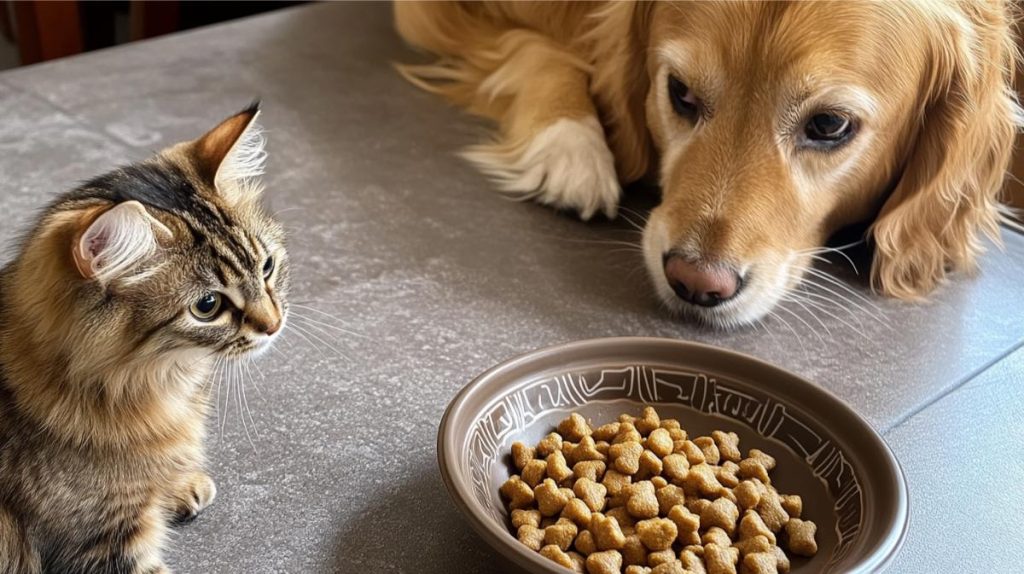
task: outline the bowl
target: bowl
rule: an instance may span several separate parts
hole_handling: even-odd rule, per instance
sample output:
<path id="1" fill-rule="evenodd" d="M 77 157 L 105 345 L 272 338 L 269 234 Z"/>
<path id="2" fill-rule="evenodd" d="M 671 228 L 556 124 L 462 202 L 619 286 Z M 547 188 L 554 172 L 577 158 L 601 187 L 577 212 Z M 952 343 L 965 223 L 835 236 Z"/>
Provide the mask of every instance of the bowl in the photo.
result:
<path id="1" fill-rule="evenodd" d="M 819 553 L 811 559 L 793 558 L 791 572 L 876 572 L 884 567 L 901 546 L 909 519 L 906 481 L 894 455 L 876 431 L 843 402 L 821 388 L 789 372 L 740 353 L 684 341 L 649 338 L 610 338 L 575 342 L 530 352 L 497 365 L 474 379 L 450 403 L 441 422 L 438 437 L 438 459 L 442 477 L 451 498 L 480 536 L 516 569 L 522 572 L 564 574 L 565 570 L 520 544 L 511 532 L 509 515 L 499 495 L 499 487 L 514 471 L 509 452 L 514 440 L 533 445 L 569 414 L 576 411 L 596 424 L 612 421 L 622 412 L 637 414 L 645 404 L 654 406 L 662 417 L 677 418 L 692 437 L 717 429 L 739 433 L 741 450 L 760 448 L 779 459 L 772 482 L 780 492 L 803 496 L 803 518 L 817 522 Z"/>

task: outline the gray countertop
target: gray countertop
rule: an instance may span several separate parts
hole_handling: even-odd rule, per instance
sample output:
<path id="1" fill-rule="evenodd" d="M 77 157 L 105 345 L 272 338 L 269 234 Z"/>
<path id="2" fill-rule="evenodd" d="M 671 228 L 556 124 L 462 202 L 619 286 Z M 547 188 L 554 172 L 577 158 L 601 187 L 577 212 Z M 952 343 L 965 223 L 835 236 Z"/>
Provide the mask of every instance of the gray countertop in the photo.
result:
<path id="1" fill-rule="evenodd" d="M 324 337 L 334 349 L 289 332 L 253 373 L 246 392 L 253 422 L 244 429 L 236 399 L 222 400 L 210 437 L 211 470 L 220 490 L 216 504 L 173 536 L 168 561 L 178 572 L 493 572 L 493 555 L 472 533 L 449 502 L 435 467 L 435 432 L 448 400 L 474 375 L 507 357 L 549 344 L 602 336 L 661 336 L 709 342 L 764 358 L 816 382 L 849 403 L 886 436 L 904 466 L 910 485 L 913 526 L 892 572 L 969 571 L 992 572 L 1018 569 L 1024 514 L 1021 419 L 1024 409 L 1024 237 L 1007 230 L 1004 250 L 991 249 L 975 277 L 958 277 L 923 305 L 874 298 L 846 265 L 830 267 L 857 295 L 815 319 L 796 307 L 756 328 L 726 333 L 697 329 L 666 317 L 649 291 L 632 229 L 626 221 L 583 223 L 538 206 L 507 201 L 454 153 L 486 134 L 486 126 L 400 80 L 389 64 L 422 58 L 405 49 L 391 30 L 387 4 L 317 4 L 0 74 L 0 245 L 9 246 L 43 202 L 77 182 L 174 142 L 195 137 L 257 96 L 262 99 L 270 153 L 267 200 L 290 231 L 294 302 L 316 308 L 359 336 Z M 655 200 L 641 189 L 625 200 L 632 212 L 642 214 Z M 327 317 L 296 307 L 314 319 Z"/>

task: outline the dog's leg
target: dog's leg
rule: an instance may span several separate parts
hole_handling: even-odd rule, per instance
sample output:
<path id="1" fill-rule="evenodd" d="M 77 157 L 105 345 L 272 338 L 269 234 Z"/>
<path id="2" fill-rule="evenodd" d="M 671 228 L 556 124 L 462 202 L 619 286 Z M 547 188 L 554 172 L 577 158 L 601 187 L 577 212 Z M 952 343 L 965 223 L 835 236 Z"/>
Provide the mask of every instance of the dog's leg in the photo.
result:
<path id="1" fill-rule="evenodd" d="M 620 187 L 612 154 L 588 91 L 589 79 L 588 67 L 568 51 L 546 37 L 530 31 L 516 30 L 504 34 L 497 44 L 501 62 L 479 85 L 473 107 L 488 106 L 485 114 L 499 119 L 500 133 L 496 142 L 471 147 L 463 155 L 497 181 L 503 190 L 555 207 L 576 210 L 584 220 L 599 212 L 614 218 L 620 195 Z"/>

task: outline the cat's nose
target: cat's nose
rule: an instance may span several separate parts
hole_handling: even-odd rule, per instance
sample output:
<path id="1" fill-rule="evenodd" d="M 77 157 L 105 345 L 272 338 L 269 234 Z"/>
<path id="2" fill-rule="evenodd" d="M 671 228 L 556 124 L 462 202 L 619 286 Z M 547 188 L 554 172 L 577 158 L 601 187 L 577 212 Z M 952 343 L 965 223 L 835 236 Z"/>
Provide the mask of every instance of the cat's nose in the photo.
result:
<path id="1" fill-rule="evenodd" d="M 282 322 L 279 317 L 276 321 L 269 325 L 265 325 L 262 329 L 258 328 L 256 329 L 268 335 L 272 335 L 280 329 Z"/>

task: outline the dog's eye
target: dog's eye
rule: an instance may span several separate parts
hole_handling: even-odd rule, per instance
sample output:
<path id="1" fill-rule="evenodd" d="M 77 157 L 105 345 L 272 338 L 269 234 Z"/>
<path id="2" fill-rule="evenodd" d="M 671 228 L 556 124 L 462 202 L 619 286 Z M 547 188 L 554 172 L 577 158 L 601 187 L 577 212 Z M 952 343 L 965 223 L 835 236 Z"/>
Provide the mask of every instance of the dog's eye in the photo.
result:
<path id="1" fill-rule="evenodd" d="M 683 117 L 694 118 L 698 114 L 700 102 L 689 88 L 682 82 L 673 76 L 669 76 L 668 81 L 668 86 L 669 98 L 676 113 Z"/>
<path id="2" fill-rule="evenodd" d="M 832 113 L 820 113 L 813 116 L 807 123 L 804 129 L 806 137 L 812 142 L 825 145 L 832 145 L 840 143 L 848 138 L 853 130 L 853 124 L 848 118 Z"/>

